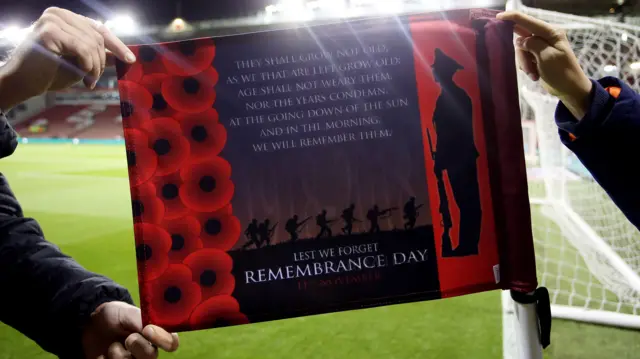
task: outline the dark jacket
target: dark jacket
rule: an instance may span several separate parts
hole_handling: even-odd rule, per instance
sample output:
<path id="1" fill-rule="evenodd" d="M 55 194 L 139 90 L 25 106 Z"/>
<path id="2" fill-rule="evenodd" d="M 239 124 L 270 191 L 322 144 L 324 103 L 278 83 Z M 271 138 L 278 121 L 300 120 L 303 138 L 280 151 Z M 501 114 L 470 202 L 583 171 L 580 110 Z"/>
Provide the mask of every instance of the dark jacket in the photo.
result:
<path id="1" fill-rule="evenodd" d="M 18 330 L 48 351 L 63 358 L 82 358 L 81 337 L 81 329 L 91 314 L 100 304 L 110 301 L 123 301 L 133 304 L 132 299 L 127 290 L 106 278 L 87 271 L 72 259 L 65 255 L 54 245 L 46 241 L 39 225 L 34 219 L 24 217 L 22 210 L 5 177 L 0 172 L 0 321 Z M 17 145 L 16 134 L 4 116 L 0 112 L 0 158 L 12 155 Z"/>
<path id="2" fill-rule="evenodd" d="M 556 109 L 556 120 L 562 142 L 574 153 L 590 172 L 594 178 L 604 189 L 615 203 L 635 226 L 640 229 L 640 166 L 638 160 L 640 153 L 640 96 L 628 86 L 617 78 L 607 77 L 598 81 L 594 81 L 589 110 L 583 119 L 578 122 L 561 102 Z"/>

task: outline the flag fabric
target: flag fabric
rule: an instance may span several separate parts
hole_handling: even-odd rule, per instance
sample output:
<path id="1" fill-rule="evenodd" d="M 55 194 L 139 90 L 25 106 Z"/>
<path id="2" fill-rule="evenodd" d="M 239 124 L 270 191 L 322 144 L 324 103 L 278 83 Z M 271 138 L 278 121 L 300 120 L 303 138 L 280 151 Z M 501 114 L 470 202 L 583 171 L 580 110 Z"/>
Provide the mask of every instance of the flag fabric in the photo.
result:
<path id="1" fill-rule="evenodd" d="M 474 9 L 352 21 L 215 38 L 130 46 L 139 60 L 133 65 L 117 64 L 128 165 L 143 321 L 175 331 L 186 331 L 416 301 L 437 299 L 497 289 L 532 292 L 537 286 L 513 45 L 513 24 L 497 20 L 493 11 Z"/>

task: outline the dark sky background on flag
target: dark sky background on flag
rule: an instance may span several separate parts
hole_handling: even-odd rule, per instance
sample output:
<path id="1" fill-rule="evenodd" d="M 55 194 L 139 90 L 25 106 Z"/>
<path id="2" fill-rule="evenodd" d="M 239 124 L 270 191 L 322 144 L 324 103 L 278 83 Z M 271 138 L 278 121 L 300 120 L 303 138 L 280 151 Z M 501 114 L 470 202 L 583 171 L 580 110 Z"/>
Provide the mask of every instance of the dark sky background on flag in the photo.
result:
<path id="1" fill-rule="evenodd" d="M 251 15 L 263 9 L 267 5 L 274 2 L 269 0 L 131 0 L 13 0 L 0 0 L 0 27 L 4 25 L 19 24 L 24 26 L 36 20 L 47 7 L 54 6 L 65 8 L 89 16 L 103 19 L 113 17 L 113 14 L 128 13 L 144 25 L 161 24 L 167 24 L 178 15 L 179 10 L 181 17 L 188 21 L 195 21 L 218 18 L 224 18 Z"/>

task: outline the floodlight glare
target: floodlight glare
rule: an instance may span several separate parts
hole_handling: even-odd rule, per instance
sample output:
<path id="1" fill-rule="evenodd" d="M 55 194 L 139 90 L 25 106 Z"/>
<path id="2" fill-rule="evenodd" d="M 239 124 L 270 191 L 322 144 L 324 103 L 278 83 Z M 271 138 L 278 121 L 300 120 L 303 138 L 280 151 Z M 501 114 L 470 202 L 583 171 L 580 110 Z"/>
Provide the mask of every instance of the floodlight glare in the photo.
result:
<path id="1" fill-rule="evenodd" d="M 13 25 L 6 28 L 0 31 L 0 39 L 4 39 L 10 42 L 15 45 L 17 45 L 23 41 L 31 30 L 31 27 L 27 28 L 21 28 L 18 26 Z"/>
<path id="2" fill-rule="evenodd" d="M 384 1 L 379 1 L 375 3 L 375 6 L 378 11 L 382 13 L 388 14 L 392 14 L 397 13 L 402 11 L 404 5 L 402 0 L 388 0 Z"/>
<path id="3" fill-rule="evenodd" d="M 271 5 L 266 6 L 265 11 L 267 14 L 267 15 L 271 15 L 276 12 L 278 11 L 278 7 L 275 5 L 271 4 Z"/>
<path id="4" fill-rule="evenodd" d="M 127 15 L 119 15 L 110 20 L 106 21 L 105 25 L 116 34 L 121 35 L 132 35 L 136 33 L 138 29 L 138 27 L 135 21 L 131 16 Z"/>
<path id="5" fill-rule="evenodd" d="M 170 25 L 172 30 L 178 32 L 185 30 L 186 26 L 186 22 L 181 18 L 177 17 L 179 18 L 175 18 Z"/>
<path id="6" fill-rule="evenodd" d="M 618 68 L 614 65 L 608 65 L 604 66 L 604 71 L 608 73 L 615 72 L 617 69 Z"/>

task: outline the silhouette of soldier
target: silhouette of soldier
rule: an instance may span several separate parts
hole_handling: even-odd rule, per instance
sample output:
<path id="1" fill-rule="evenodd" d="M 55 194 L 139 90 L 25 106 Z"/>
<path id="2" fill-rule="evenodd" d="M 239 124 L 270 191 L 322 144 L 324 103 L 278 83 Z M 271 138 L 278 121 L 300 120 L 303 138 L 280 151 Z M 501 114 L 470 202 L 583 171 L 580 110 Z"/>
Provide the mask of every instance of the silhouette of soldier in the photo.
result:
<path id="1" fill-rule="evenodd" d="M 369 233 L 379 232 L 381 231 L 379 226 L 378 219 L 385 215 L 389 216 L 392 211 L 396 209 L 395 207 L 382 210 L 380 210 L 378 206 L 374 205 L 367 213 L 367 219 L 371 222 Z"/>
<path id="2" fill-rule="evenodd" d="M 343 210 L 341 217 L 344 221 L 345 225 L 342 229 L 343 234 L 351 235 L 353 227 L 353 223 L 356 222 L 362 222 L 354 217 L 355 204 L 352 203 L 349 207 Z"/>
<path id="3" fill-rule="evenodd" d="M 258 237 L 259 228 L 257 219 L 254 218 L 250 224 L 249 224 L 244 233 L 245 235 L 249 241 L 241 248 L 245 249 L 252 245 L 255 245 L 255 248 L 260 248 L 261 244 Z"/>
<path id="4" fill-rule="evenodd" d="M 265 219 L 265 221 L 258 226 L 258 230 L 260 238 L 260 243 L 262 244 L 266 243 L 267 246 L 270 246 L 270 241 L 272 236 L 273 236 L 277 223 L 272 227 L 270 227 L 270 221 L 269 219 Z"/>
<path id="5" fill-rule="evenodd" d="M 424 205 L 422 204 L 416 206 L 415 197 L 411 196 L 409 200 L 405 205 L 403 210 L 404 214 L 403 218 L 407 220 L 404 225 L 404 230 L 413 229 L 415 226 L 418 215 L 418 210 Z"/>
<path id="6" fill-rule="evenodd" d="M 296 214 L 286 222 L 285 226 L 285 230 L 290 234 L 290 241 L 294 241 L 298 239 L 299 228 L 303 226 L 311 217 L 308 217 L 302 221 L 303 222 L 298 223 L 298 215 Z"/>
<path id="7" fill-rule="evenodd" d="M 325 233 L 328 237 L 332 237 L 332 233 L 331 229 L 328 225 L 335 221 L 336 220 L 327 220 L 326 216 L 327 212 L 324 208 L 321 213 L 316 216 L 316 222 L 319 227 L 320 227 L 320 231 L 316 238 L 317 239 L 321 238 Z"/>
<path id="8" fill-rule="evenodd" d="M 431 141 L 431 133 L 428 134 L 432 155 L 435 163 L 435 171 L 437 178 L 440 201 L 440 209 L 444 231 L 442 239 L 443 243 L 443 257 L 474 255 L 478 253 L 478 246 L 480 237 L 481 215 L 480 199 L 476 161 L 479 155 L 474 141 L 473 114 L 472 102 L 468 94 L 453 81 L 454 74 L 463 67 L 439 49 L 435 49 L 435 62 L 432 67 L 434 77 L 441 87 L 441 92 L 437 100 L 433 118 L 433 124 L 437 137 L 437 146 L 434 150 Z M 451 201 L 455 202 L 460 211 L 459 236 L 459 244 L 455 251 L 452 247 L 449 231 L 452 226 L 452 221 L 448 206 Z M 447 198 L 443 174 L 445 170 L 447 173 L 454 198 Z"/>

